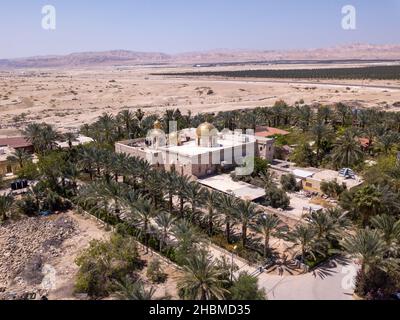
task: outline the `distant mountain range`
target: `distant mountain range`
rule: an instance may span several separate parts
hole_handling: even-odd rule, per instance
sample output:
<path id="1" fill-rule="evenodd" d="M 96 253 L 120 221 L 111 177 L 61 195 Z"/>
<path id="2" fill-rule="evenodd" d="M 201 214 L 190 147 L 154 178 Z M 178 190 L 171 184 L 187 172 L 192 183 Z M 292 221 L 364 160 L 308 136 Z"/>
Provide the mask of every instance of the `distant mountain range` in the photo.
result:
<path id="1" fill-rule="evenodd" d="M 200 52 L 192 52 L 177 54 L 169 54 L 154 52 L 139 52 L 123 50 L 119 50 L 100 52 L 91 52 L 75 53 L 67 55 L 39 56 L 35 57 L 13 59 L 6 59 L 0 60 L 0 68 L 14 69 L 15 68 L 53 68 L 76 67 L 115 66 L 144 65 L 142 64 L 199 64 L 222 63 L 254 62 L 292 60 L 400 60 L 400 45 L 384 45 L 355 44 L 349 45 L 318 49 L 300 50 L 273 50 L 267 51 L 245 50 L 231 50 L 225 49 Z"/>

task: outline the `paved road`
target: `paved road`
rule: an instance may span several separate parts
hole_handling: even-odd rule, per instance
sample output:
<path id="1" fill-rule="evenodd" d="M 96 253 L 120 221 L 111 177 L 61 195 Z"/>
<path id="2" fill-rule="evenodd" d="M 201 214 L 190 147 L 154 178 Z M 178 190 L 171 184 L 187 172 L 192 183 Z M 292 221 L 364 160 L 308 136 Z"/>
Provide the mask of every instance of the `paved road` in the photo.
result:
<path id="1" fill-rule="evenodd" d="M 351 261 L 344 259 L 336 259 L 320 267 L 313 272 L 297 276 L 281 276 L 264 273 L 258 276 L 259 286 L 264 288 L 267 294 L 269 300 L 352 300 L 353 291 L 354 291 L 352 283 L 355 277 L 358 267 Z M 256 272 L 256 268 L 246 265 L 242 259 L 234 255 L 234 263 L 238 265 L 241 271 L 246 271 L 250 273 Z M 212 255 L 216 258 L 224 256 L 228 259 L 232 259 L 232 255 L 213 246 L 210 249 Z"/>
<path id="2" fill-rule="evenodd" d="M 316 271 L 298 276 L 289 276 L 283 277 L 268 275 L 261 275 L 259 278 L 259 285 L 265 288 L 270 300 L 352 300 L 354 289 L 352 282 L 356 275 L 357 266 L 349 261 L 344 264 L 340 261 L 331 261 L 332 265 L 318 268 Z"/>

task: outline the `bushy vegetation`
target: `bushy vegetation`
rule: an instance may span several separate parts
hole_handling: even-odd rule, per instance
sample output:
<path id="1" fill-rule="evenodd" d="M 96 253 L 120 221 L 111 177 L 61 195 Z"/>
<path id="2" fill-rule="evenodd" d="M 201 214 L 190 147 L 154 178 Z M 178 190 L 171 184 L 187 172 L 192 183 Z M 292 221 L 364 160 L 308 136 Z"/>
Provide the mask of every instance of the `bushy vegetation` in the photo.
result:
<path id="1" fill-rule="evenodd" d="M 287 192 L 295 192 L 300 190 L 298 189 L 300 189 L 295 177 L 293 174 L 290 174 L 286 175 L 282 175 L 281 177 L 281 181 L 282 189 Z"/>
<path id="2" fill-rule="evenodd" d="M 324 181 L 322 182 L 320 187 L 322 192 L 326 195 L 332 198 L 337 199 L 338 199 L 343 192 L 347 190 L 347 186 L 343 183 L 341 186 L 336 180 L 332 181 Z"/>
<path id="3" fill-rule="evenodd" d="M 79 267 L 79 272 L 77 278 L 75 289 L 77 293 L 85 293 L 94 298 L 104 298 L 117 290 L 115 283 L 119 281 L 124 281 L 128 275 L 134 282 L 138 277 L 135 273 L 143 267 L 142 261 L 140 261 L 137 249 L 136 244 L 132 238 L 116 234 L 111 237 L 110 241 L 99 241 L 95 240 L 90 243 L 90 247 L 86 250 L 77 258 L 76 263 Z"/>

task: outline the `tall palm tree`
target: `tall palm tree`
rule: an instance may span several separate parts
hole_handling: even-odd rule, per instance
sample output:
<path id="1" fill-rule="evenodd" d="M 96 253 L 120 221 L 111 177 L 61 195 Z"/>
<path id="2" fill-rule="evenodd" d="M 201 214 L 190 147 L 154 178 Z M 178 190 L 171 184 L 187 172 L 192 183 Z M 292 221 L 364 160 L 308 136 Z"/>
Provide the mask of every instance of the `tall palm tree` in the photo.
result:
<path id="1" fill-rule="evenodd" d="M 205 193 L 204 195 L 204 190 L 199 183 L 193 181 L 188 184 L 186 189 L 185 192 L 185 196 L 188 200 L 190 204 L 191 214 L 192 219 L 196 218 L 196 216 L 198 212 L 198 208 L 199 204 L 204 200 Z"/>
<path id="2" fill-rule="evenodd" d="M 216 192 L 212 190 L 206 190 L 205 193 L 205 201 L 206 213 L 203 217 L 203 218 L 206 222 L 208 226 L 208 232 L 211 237 L 213 235 L 214 227 L 215 220 L 218 218 L 218 212 L 216 209 L 217 206 L 219 201 L 219 193 Z"/>
<path id="3" fill-rule="evenodd" d="M 331 107 L 325 105 L 318 107 L 317 116 L 318 120 L 322 120 L 325 125 L 327 125 L 330 121 L 332 116 L 332 112 Z"/>
<path id="4" fill-rule="evenodd" d="M 185 299 L 194 300 L 207 300 L 218 299 L 222 300 L 227 292 L 223 287 L 224 281 L 220 279 L 224 271 L 216 267 L 215 261 L 209 256 L 207 252 L 201 251 L 187 259 L 187 263 L 183 268 L 183 274 L 178 281 L 178 289 L 182 292 Z"/>
<path id="5" fill-rule="evenodd" d="M 331 136 L 332 131 L 330 129 L 324 122 L 320 121 L 321 122 L 317 122 L 311 129 L 311 132 L 315 140 L 316 151 L 317 165 L 318 166 L 319 166 L 320 158 L 320 154 L 323 142 L 329 140 Z"/>
<path id="6" fill-rule="evenodd" d="M 115 122 L 114 118 L 111 114 L 107 113 L 105 113 L 101 116 L 100 116 L 97 122 L 98 127 L 102 135 L 100 136 L 101 141 L 98 142 L 100 142 L 109 144 L 113 142 L 113 138 L 115 126 Z"/>
<path id="7" fill-rule="evenodd" d="M 128 218 L 129 222 L 133 225 L 141 230 L 144 237 L 144 243 L 146 247 L 146 253 L 148 253 L 149 236 L 150 234 L 151 220 L 160 214 L 160 209 L 156 208 L 152 202 L 148 200 L 143 197 L 139 197 L 137 201 L 133 203 L 129 202 L 125 203 L 127 207 L 128 211 L 127 210 Z"/>
<path id="8" fill-rule="evenodd" d="M 336 209 L 331 209 L 317 212 L 313 212 L 305 216 L 305 219 L 316 232 L 316 236 L 317 240 L 322 241 L 326 241 L 330 242 L 334 240 L 349 226 L 349 222 L 346 217 L 339 209 L 335 208 Z"/>
<path id="9" fill-rule="evenodd" d="M 178 182 L 179 180 L 177 174 L 174 172 L 166 172 L 162 174 L 162 182 L 163 188 L 166 192 L 168 196 L 168 205 L 169 211 L 172 215 L 173 207 L 173 198 L 175 194 L 176 194 L 179 187 L 178 186 Z"/>
<path id="10" fill-rule="evenodd" d="M 183 216 L 183 212 L 185 204 L 188 199 L 187 200 L 187 195 L 186 191 L 190 183 L 190 178 L 187 176 L 182 176 L 178 175 L 176 183 L 177 183 L 177 193 L 179 200 L 179 212 L 181 217 Z"/>
<path id="11" fill-rule="evenodd" d="M 316 232 L 314 228 L 307 224 L 298 224 L 294 229 L 290 231 L 287 235 L 288 240 L 294 244 L 292 248 L 301 247 L 298 251 L 300 253 L 301 261 L 304 262 L 307 254 L 308 254 L 315 258 L 314 250 L 315 246 L 314 239 L 315 241 Z"/>
<path id="12" fill-rule="evenodd" d="M 117 116 L 117 119 L 124 124 L 125 130 L 125 135 L 128 139 L 132 138 L 130 136 L 131 132 L 131 128 L 134 121 L 134 116 L 132 112 L 128 109 L 124 109 L 126 110 L 122 110 Z"/>
<path id="13" fill-rule="evenodd" d="M 31 155 L 27 153 L 22 149 L 16 149 L 11 155 L 7 157 L 7 160 L 14 163 L 17 161 L 21 169 L 22 168 L 26 162 L 31 160 Z"/>
<path id="14" fill-rule="evenodd" d="M 230 243 L 231 233 L 231 229 L 236 221 L 236 217 L 234 213 L 234 209 L 237 203 L 234 197 L 221 192 L 218 207 L 218 209 L 222 214 L 224 218 L 225 227 L 226 235 L 227 242 Z"/>
<path id="15" fill-rule="evenodd" d="M 344 125 L 346 124 L 346 120 L 349 114 L 350 114 L 350 110 L 348 106 L 347 106 L 342 103 L 338 103 L 336 106 L 336 111 L 338 115 L 341 120 L 341 124 Z"/>
<path id="16" fill-rule="evenodd" d="M 285 225 L 284 225 L 280 218 L 272 214 L 262 214 L 251 227 L 254 231 L 263 235 L 264 239 L 264 259 L 269 255 L 270 249 L 269 245 L 271 236 L 274 237 L 281 237 L 289 228 Z"/>
<path id="17" fill-rule="evenodd" d="M 247 242 L 247 231 L 249 226 L 253 221 L 256 218 L 260 217 L 263 213 L 263 211 L 257 208 L 257 205 L 250 201 L 239 201 L 239 202 L 237 206 L 234 210 L 236 216 L 238 221 L 241 223 L 242 227 L 242 243 L 243 247 L 245 247 Z"/>
<path id="18" fill-rule="evenodd" d="M 363 156 L 363 152 L 361 148 L 360 142 L 358 141 L 357 136 L 353 131 L 347 130 L 343 136 L 336 142 L 332 157 L 333 158 L 333 162 L 337 168 L 344 167 L 351 167 L 360 162 Z"/>
<path id="19" fill-rule="evenodd" d="M 384 151 L 385 154 L 388 154 L 394 145 L 398 143 L 399 141 L 399 134 L 390 132 L 392 133 L 386 133 L 378 138 L 378 141 L 380 145 Z"/>
<path id="20" fill-rule="evenodd" d="M 93 170 L 95 162 L 93 154 L 97 151 L 93 148 L 91 147 L 81 147 L 80 152 L 79 150 L 77 159 L 78 163 L 78 167 L 82 170 L 89 174 L 91 182 L 93 179 Z"/>
<path id="21" fill-rule="evenodd" d="M 115 281 L 116 289 L 116 297 L 120 300 L 126 300 L 135 301 L 133 300 L 148 301 L 153 300 L 156 290 L 153 286 L 146 290 L 144 283 L 140 280 L 134 281 L 127 277 L 121 281 Z"/>
<path id="22" fill-rule="evenodd" d="M 380 215 L 372 218 L 371 223 L 373 227 L 380 231 L 387 246 L 391 251 L 399 251 L 400 239 L 400 220 L 396 220 L 395 216 L 384 215 Z"/>
<path id="23" fill-rule="evenodd" d="M 72 132 L 68 132 L 64 134 L 63 137 L 67 142 L 70 150 L 73 146 L 73 142 L 77 141 L 77 139 L 78 135 L 76 133 Z"/>
<path id="24" fill-rule="evenodd" d="M 7 220 L 7 216 L 11 211 L 13 206 L 14 200 L 14 198 L 10 195 L 0 195 L 0 222 Z"/>
<path id="25" fill-rule="evenodd" d="M 41 153 L 45 152 L 48 150 L 52 150 L 55 143 L 59 136 L 52 126 L 45 123 L 40 124 L 34 123 L 28 125 L 23 133 L 27 140 L 31 142 L 35 148 L 36 152 Z"/>
<path id="26" fill-rule="evenodd" d="M 160 245 L 160 252 L 162 252 L 163 245 L 166 244 L 168 238 L 171 233 L 172 235 L 172 230 L 175 224 L 176 218 L 172 216 L 172 214 L 164 212 L 161 212 L 160 214 L 155 217 L 155 221 L 158 226 L 161 230 Z"/>
<path id="27" fill-rule="evenodd" d="M 355 235 L 351 235 L 346 237 L 342 240 L 341 244 L 345 252 L 356 258 L 360 259 L 361 265 L 362 266 L 361 271 L 364 276 L 372 267 L 380 267 L 380 262 L 382 262 L 384 255 L 386 251 L 386 247 L 385 243 L 380 234 L 378 230 L 372 230 L 368 229 L 359 229 Z"/>
<path id="28" fill-rule="evenodd" d="M 80 189 L 77 198 L 78 203 L 84 206 L 89 206 L 93 212 L 97 212 L 102 209 L 108 217 L 112 215 L 120 215 L 121 210 L 122 206 L 122 202 L 125 201 L 126 191 L 122 185 L 113 181 L 108 181 L 103 180 L 99 181 L 93 182 Z"/>

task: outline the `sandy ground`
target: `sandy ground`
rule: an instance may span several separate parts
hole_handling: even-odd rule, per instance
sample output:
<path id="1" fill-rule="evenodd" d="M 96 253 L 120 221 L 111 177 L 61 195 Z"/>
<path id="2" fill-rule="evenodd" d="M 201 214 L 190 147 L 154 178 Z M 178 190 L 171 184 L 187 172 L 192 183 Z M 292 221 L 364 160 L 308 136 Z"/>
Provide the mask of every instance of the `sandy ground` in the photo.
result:
<path id="1" fill-rule="evenodd" d="M 153 73 L 172 72 L 271 68 L 270 66 L 250 66 L 203 68 L 175 67 L 108 67 L 96 69 L 49 70 L 31 70 L 8 72 L 0 72 L 0 135 L 6 136 L 15 134 L 15 130 L 30 121 L 44 121 L 63 131 L 78 128 L 85 123 L 91 123 L 104 112 L 117 113 L 127 107 L 134 109 L 140 107 L 148 113 L 162 112 L 170 108 L 178 108 L 185 112 L 190 110 L 194 114 L 201 112 L 213 112 L 272 105 L 277 99 L 282 99 L 291 104 L 302 99 L 309 104 L 316 103 L 329 104 L 341 101 L 359 106 L 384 108 L 400 101 L 400 81 L 329 81 L 325 80 L 299 81 L 267 79 L 180 78 L 149 75 Z M 17 121 L 14 117 L 25 113 L 25 119 Z M 280 66 L 278 68 L 298 68 L 302 65 Z M 214 94 L 206 94 L 210 88 Z M 325 67 L 318 65 L 314 67 Z"/>
<path id="2" fill-rule="evenodd" d="M 55 289 L 51 291 L 49 297 L 51 300 L 66 299 L 75 299 L 74 292 L 74 288 L 75 278 L 79 267 L 75 264 L 75 260 L 83 250 L 89 246 L 90 241 L 95 240 L 101 240 L 108 239 L 111 233 L 104 230 L 104 228 L 92 220 L 84 217 L 78 214 L 69 213 L 68 216 L 73 218 L 76 222 L 79 230 L 75 236 L 67 240 L 63 243 L 62 250 L 63 253 L 61 257 L 48 263 L 57 271 L 56 278 Z M 180 273 L 175 269 L 162 261 L 162 267 L 164 271 L 168 276 L 166 283 L 158 285 L 153 285 L 149 283 L 146 277 L 146 272 L 147 268 L 144 268 L 141 273 L 143 279 L 147 282 L 149 286 L 153 286 L 156 290 L 155 297 L 160 298 L 164 296 L 169 296 L 173 298 L 177 298 L 176 285 L 176 279 Z M 148 264 L 154 257 L 151 253 L 146 254 L 143 248 L 139 246 L 140 258 Z"/>

